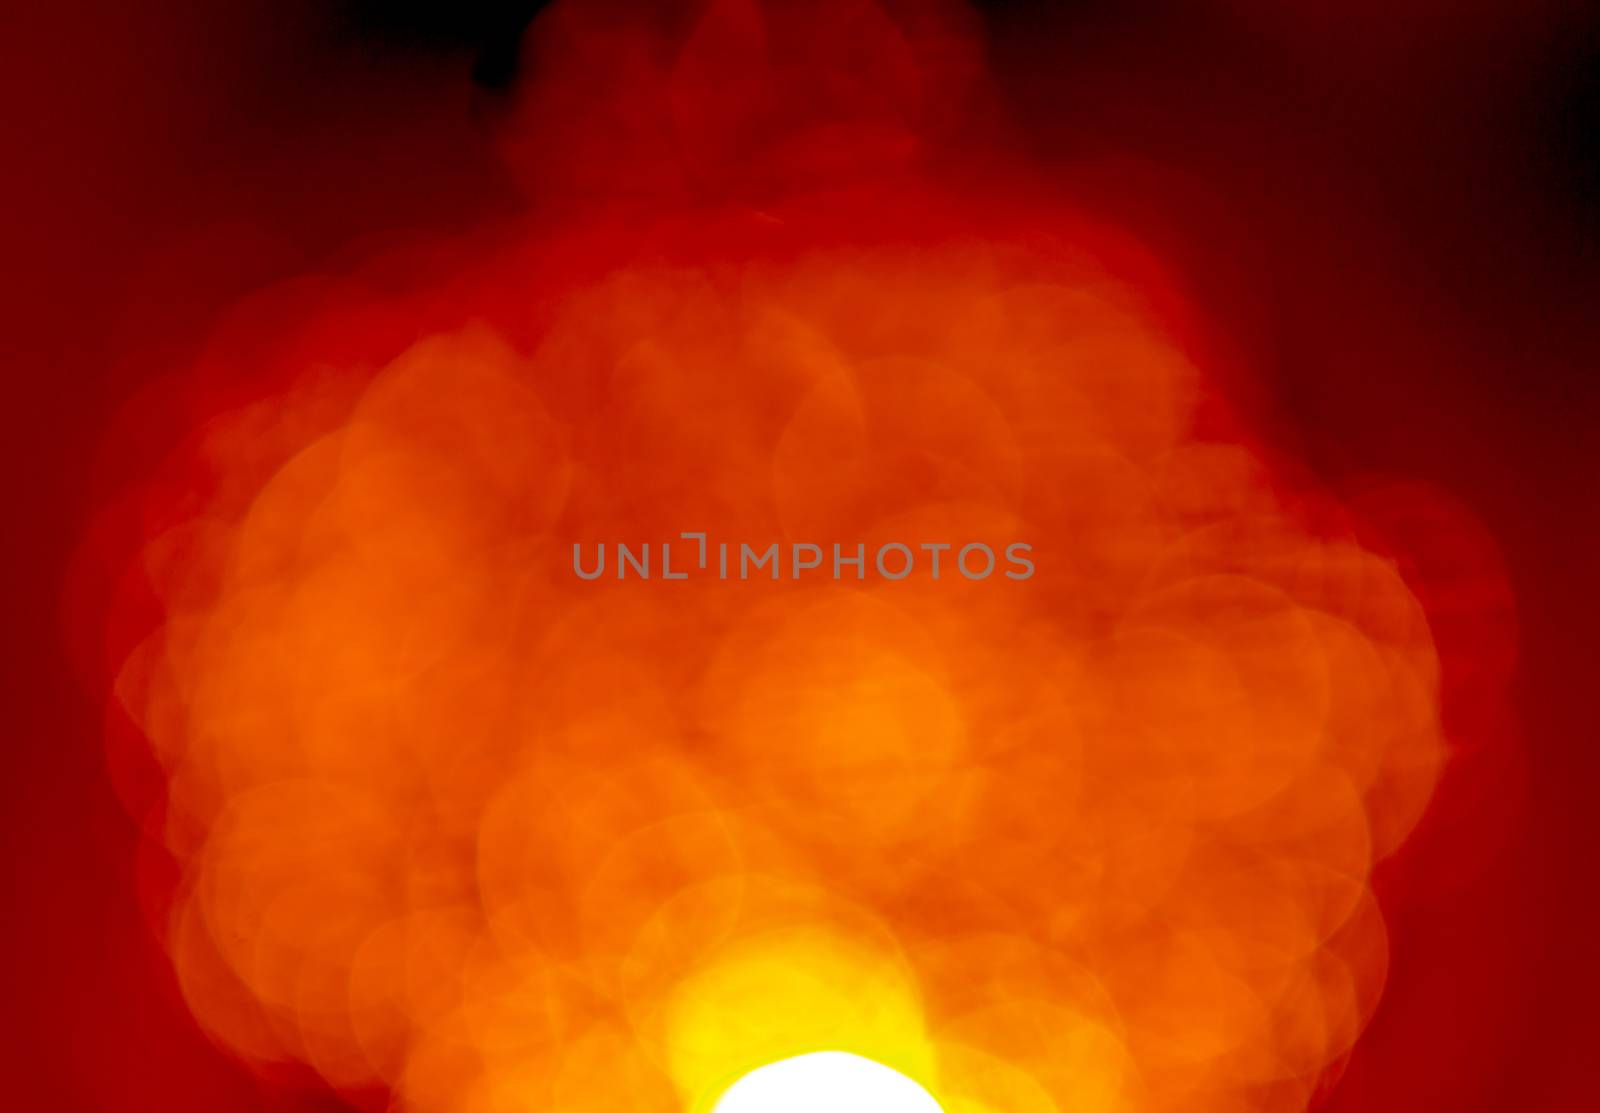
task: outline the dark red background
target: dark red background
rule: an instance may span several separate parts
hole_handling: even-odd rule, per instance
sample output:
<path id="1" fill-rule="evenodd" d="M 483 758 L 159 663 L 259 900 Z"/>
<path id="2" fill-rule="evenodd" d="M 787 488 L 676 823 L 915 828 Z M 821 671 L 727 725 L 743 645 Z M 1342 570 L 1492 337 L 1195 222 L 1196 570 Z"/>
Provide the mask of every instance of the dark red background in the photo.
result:
<path id="1" fill-rule="evenodd" d="M 988 3 L 992 66 L 1025 138 L 1066 193 L 1131 227 L 1179 266 L 1206 311 L 1261 374 L 1239 397 L 1265 429 L 1337 486 L 1371 470 L 1416 476 L 1451 490 L 1493 535 L 1516 601 L 1517 657 L 1508 722 L 1471 700 L 1451 711 L 1462 744 L 1423 828 L 1378 880 L 1393 934 L 1393 974 L 1380 1013 L 1328 1103 L 1334 1110 L 1533 1112 L 1589 1108 L 1597 1002 L 1595 856 L 1597 576 L 1600 572 L 1600 385 L 1600 13 L 1544 0 L 1295 4 L 1242 0 L 1171 3 Z M 139 908 L 134 831 L 105 774 L 100 710 L 72 655 L 82 624 L 63 615 L 71 556 L 106 480 L 95 455 L 107 425 L 169 355 L 178 362 L 209 316 L 251 287 L 353 254 L 372 239 L 469 225 L 520 203 L 492 143 L 514 75 L 515 34 L 535 4 L 78 2 L 12 12 L 5 22 L 3 227 L 6 438 L 4 827 L 11 886 L 4 926 L 7 1107 L 76 1110 L 319 1109 L 338 1102 L 292 1079 L 264 1083 L 211 1047 L 188 1016 Z M 1503 653 L 1510 627 L 1491 614 L 1469 632 Z M 1451 538 L 1412 537 L 1421 560 L 1448 564 Z M 130 334 L 140 337 L 141 361 L 118 360 Z"/>

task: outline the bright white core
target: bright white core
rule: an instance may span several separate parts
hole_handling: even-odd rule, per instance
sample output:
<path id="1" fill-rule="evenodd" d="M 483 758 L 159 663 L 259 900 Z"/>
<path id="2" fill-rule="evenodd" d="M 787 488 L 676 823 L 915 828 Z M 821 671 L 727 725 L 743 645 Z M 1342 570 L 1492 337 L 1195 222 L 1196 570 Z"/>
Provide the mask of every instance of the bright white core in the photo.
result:
<path id="1" fill-rule="evenodd" d="M 857 1055 L 832 1051 L 809 1054 L 775 1062 L 754 1070 L 734 1083 L 716 1104 L 712 1113 L 942 1113 L 941 1107 L 921 1085 L 893 1069 Z"/>

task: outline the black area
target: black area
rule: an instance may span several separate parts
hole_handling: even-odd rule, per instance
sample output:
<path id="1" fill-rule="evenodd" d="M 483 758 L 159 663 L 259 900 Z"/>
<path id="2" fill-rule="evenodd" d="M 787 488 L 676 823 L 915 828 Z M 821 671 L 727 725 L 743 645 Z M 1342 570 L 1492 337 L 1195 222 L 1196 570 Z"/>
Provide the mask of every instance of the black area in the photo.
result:
<path id="1" fill-rule="evenodd" d="M 984 21 L 992 46 L 1003 52 L 1024 43 L 1035 52 L 1054 54 L 1064 59 L 1083 56 L 1086 47 L 1099 36 L 1126 35 L 1172 15 L 1169 0 L 971 0 L 972 6 Z"/>
<path id="2" fill-rule="evenodd" d="M 501 91 L 513 84 L 519 70 L 519 46 L 523 30 L 550 0 L 346 0 L 343 21 L 353 37 L 430 52 L 468 52 L 474 56 L 473 79 L 486 88 Z"/>
<path id="3" fill-rule="evenodd" d="M 1553 189 L 1572 206 L 1589 232 L 1600 234 L 1600 21 L 1565 42 L 1566 49 L 1552 59 L 1539 129 Z"/>

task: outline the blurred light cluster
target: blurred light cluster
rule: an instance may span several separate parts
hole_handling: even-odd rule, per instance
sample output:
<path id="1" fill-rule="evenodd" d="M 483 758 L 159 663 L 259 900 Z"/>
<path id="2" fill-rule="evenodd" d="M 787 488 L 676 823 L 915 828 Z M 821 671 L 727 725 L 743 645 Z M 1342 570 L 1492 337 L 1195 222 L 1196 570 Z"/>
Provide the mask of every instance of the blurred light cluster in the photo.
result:
<path id="1" fill-rule="evenodd" d="M 298 279 L 237 306 L 189 375 L 263 383 L 254 399 L 203 421 L 150 488 L 137 577 L 160 603 L 160 618 L 122 664 L 115 690 L 165 775 L 149 836 L 177 863 L 167 942 L 188 1004 L 213 1038 L 250 1061 L 303 1063 L 352 1096 L 377 1092 L 418 1113 L 710 1109 L 733 1082 L 764 1064 L 829 1050 L 870 1058 L 916 1080 L 950 1113 L 1222 1113 L 1301 1110 L 1364 1028 L 1384 984 L 1387 948 L 1369 872 L 1415 825 L 1441 764 L 1437 654 L 1423 610 L 1391 561 L 1364 549 L 1332 499 L 1293 489 L 1215 407 L 1201 335 L 1155 264 L 1111 230 L 1029 192 L 966 191 L 939 169 L 942 138 L 982 96 L 978 45 L 954 8 L 831 1 L 667 7 L 656 21 L 603 4 L 552 9 L 533 29 L 535 75 L 507 145 L 541 216 L 476 237 L 390 250 L 339 276 Z M 1029 580 L 580 581 L 569 567 L 575 542 L 672 538 L 683 532 L 880 544 L 899 537 L 1026 537 L 1038 570 Z"/>

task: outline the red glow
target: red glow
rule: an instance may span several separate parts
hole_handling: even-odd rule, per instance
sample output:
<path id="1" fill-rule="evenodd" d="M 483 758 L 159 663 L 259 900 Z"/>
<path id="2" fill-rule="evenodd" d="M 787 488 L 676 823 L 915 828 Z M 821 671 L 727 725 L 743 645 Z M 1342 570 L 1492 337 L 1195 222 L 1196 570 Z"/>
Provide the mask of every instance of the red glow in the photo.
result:
<path id="1" fill-rule="evenodd" d="M 557 4 L 530 28 L 523 83 L 492 125 L 505 176 L 481 218 L 443 186 L 451 228 L 374 218 L 383 234 L 311 265 L 238 265 L 252 293 L 216 298 L 202 330 L 135 311 L 116 339 L 116 358 L 147 386 L 101 442 L 114 487 L 84 533 L 71 628 L 110 700 L 109 766 L 147 862 L 139 890 L 187 1016 L 263 1090 L 425 1110 L 704 1108 L 729 1081 L 764 1062 L 821 1049 L 853 1050 L 912 1074 L 950 1110 L 1286 1110 L 1429 1091 L 1430 1063 L 1372 1074 L 1408 1037 L 1384 1026 L 1386 990 L 1414 1017 L 1452 1011 L 1406 931 L 1427 903 L 1490 874 L 1525 819 L 1505 683 L 1517 657 L 1504 539 L 1432 483 L 1356 477 L 1287 414 L 1263 328 L 1265 267 L 1228 259 L 1229 222 L 1200 219 L 1216 197 L 1156 158 L 1086 158 L 1069 171 L 995 64 L 978 17 L 951 3 Z M 1039 568 L 1030 581 L 579 582 L 568 564 L 573 543 L 661 541 L 688 529 L 735 542 L 1029 541 Z M 1411 324 L 1338 318 L 1340 276 L 1332 270 L 1309 285 L 1350 336 L 1325 336 L 1328 372 L 1356 383 L 1367 329 L 1397 362 L 1434 359 Z M 1459 953 L 1516 953 L 1520 940 L 1476 908 Z M 1402 465 L 1445 438 L 1418 428 L 1395 439 Z M 1465 1026 L 1489 1034 L 1504 996 L 1487 991 Z M 348 202 L 307 197 L 307 212 L 335 222 Z M 1377 428 L 1387 420 L 1382 385 L 1363 394 Z"/>

